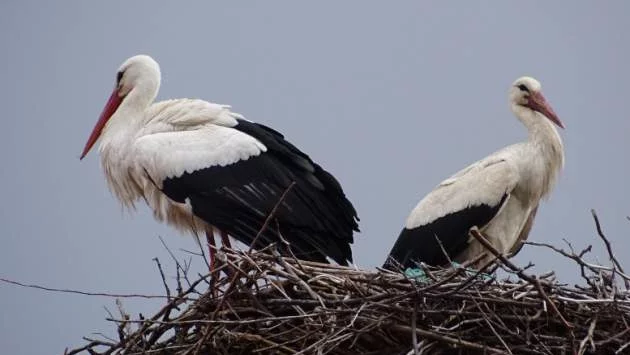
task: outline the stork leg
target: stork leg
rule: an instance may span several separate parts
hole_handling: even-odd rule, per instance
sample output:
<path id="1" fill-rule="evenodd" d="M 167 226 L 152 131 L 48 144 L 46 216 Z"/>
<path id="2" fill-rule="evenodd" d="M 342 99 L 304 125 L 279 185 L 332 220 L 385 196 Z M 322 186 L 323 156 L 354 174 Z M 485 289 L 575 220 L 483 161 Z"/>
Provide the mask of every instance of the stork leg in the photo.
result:
<path id="1" fill-rule="evenodd" d="M 232 249 L 231 243 L 229 237 L 227 233 L 223 231 L 220 232 L 221 236 L 222 246 L 223 246 L 229 249 Z"/>
<path id="2" fill-rule="evenodd" d="M 220 232 L 221 238 L 222 246 L 228 249 L 232 249 L 231 242 L 227 233 L 221 230 Z M 224 269 L 223 270 L 226 275 L 230 278 L 232 278 L 235 274 L 235 270 L 228 264 L 226 264 Z"/>
<path id="3" fill-rule="evenodd" d="M 209 271 L 212 272 L 215 267 L 216 261 L 216 244 L 213 232 L 212 230 L 206 230 L 206 237 L 208 245 L 209 255 L 210 260 L 208 261 L 210 262 L 209 267 Z"/>
<path id="4" fill-rule="evenodd" d="M 210 282 L 210 286 L 212 293 L 216 298 L 217 295 L 215 287 L 219 274 L 216 269 L 217 269 L 216 256 L 216 246 L 214 234 L 212 228 L 208 229 L 210 230 L 206 229 L 206 237 L 208 244 L 210 262 L 209 266 L 209 270 L 211 274 Z"/>

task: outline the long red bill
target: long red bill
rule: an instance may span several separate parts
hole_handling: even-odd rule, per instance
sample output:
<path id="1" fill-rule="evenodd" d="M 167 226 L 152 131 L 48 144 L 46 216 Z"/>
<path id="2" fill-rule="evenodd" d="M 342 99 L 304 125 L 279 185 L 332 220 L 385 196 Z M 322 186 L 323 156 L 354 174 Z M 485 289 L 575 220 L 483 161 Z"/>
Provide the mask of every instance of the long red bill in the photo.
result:
<path id="1" fill-rule="evenodd" d="M 541 113 L 558 126 L 564 129 L 564 126 L 554 111 L 544 97 L 540 92 L 533 92 L 530 96 L 527 106 L 536 111 Z"/>
<path id="2" fill-rule="evenodd" d="M 117 88 L 113 90 L 113 91 L 110 97 L 101 114 L 99 119 L 94 127 L 90 136 L 86 144 L 80 157 L 81 161 L 84 158 L 101 135 L 103 129 L 107 122 L 116 111 L 124 98 L 119 96 Z"/>

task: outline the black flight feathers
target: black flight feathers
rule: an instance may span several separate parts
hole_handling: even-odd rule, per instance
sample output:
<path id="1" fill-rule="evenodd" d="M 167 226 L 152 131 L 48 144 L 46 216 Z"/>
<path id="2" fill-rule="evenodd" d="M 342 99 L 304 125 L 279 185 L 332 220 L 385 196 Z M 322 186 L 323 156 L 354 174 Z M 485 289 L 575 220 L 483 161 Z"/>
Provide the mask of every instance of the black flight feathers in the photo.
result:
<path id="1" fill-rule="evenodd" d="M 403 228 L 383 267 L 395 271 L 401 266 L 403 270 L 410 267 L 416 267 L 417 263 L 423 262 L 429 265 L 438 266 L 448 264 L 448 259 L 444 254 L 443 247 L 451 260 L 456 258 L 468 246 L 469 232 L 474 225 L 481 229 L 494 218 L 509 195 L 505 194 L 497 205 L 491 206 L 484 204 L 469 207 L 459 211 L 448 214 L 429 223 L 412 229 Z M 440 240 L 442 247 L 435 238 Z"/>
<path id="2" fill-rule="evenodd" d="M 267 147 L 266 152 L 227 166 L 214 166 L 163 181 L 163 192 L 173 200 L 183 202 L 189 199 L 195 215 L 247 245 L 251 244 L 269 214 L 291 183 L 296 182 L 274 215 L 272 221 L 253 247 L 261 248 L 275 242 L 279 245 L 280 251 L 286 253 L 286 245 L 281 242 L 280 236 L 290 243 L 291 250 L 299 259 L 326 262 L 326 255 L 341 265 L 353 260 L 350 245 L 353 241 L 353 232 L 358 230 L 358 219 L 356 211 L 344 194 L 337 180 L 296 147 L 284 139 L 282 134 L 266 126 L 244 120 L 238 120 L 238 124 L 233 128 L 254 137 Z"/>

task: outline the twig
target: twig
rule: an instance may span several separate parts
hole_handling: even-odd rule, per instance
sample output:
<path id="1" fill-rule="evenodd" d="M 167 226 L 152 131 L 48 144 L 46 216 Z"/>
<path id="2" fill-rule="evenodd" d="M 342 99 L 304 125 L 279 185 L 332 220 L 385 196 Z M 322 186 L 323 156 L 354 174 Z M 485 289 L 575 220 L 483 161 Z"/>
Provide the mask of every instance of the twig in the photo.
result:
<path id="1" fill-rule="evenodd" d="M 157 265 L 162 281 L 166 291 L 167 299 L 168 300 L 170 301 L 171 297 L 170 289 L 168 286 L 162 267 L 158 258 L 156 257 L 152 260 L 155 261 Z"/>
<path id="2" fill-rule="evenodd" d="M 603 241 L 605 245 L 611 261 L 612 261 L 616 269 L 620 272 L 625 275 L 625 271 L 614 255 L 611 245 L 609 241 L 605 236 L 603 232 L 600 224 L 599 219 L 594 209 L 591 209 L 591 211 L 596 227 L 597 232 L 599 236 Z M 624 278 L 625 288 L 630 291 L 630 281 L 628 278 Z"/>
<path id="3" fill-rule="evenodd" d="M 503 354 L 507 355 L 508 353 L 499 349 L 471 342 L 464 340 L 442 335 L 438 333 L 432 331 L 428 331 L 420 329 L 415 329 L 415 331 L 418 335 L 452 344 L 456 346 L 471 349 L 477 350 L 490 351 L 494 354 Z M 392 325 L 392 329 L 396 330 L 410 333 L 414 330 L 407 326 L 401 325 L 395 324 L 397 325 Z"/>
<path id="4" fill-rule="evenodd" d="M 501 262 L 512 270 L 520 277 L 536 286 L 538 290 L 552 309 L 561 320 L 567 329 L 571 330 L 574 327 L 568 323 L 562 314 L 558 309 L 555 304 L 544 291 L 540 282 L 537 278 L 531 276 L 524 273 L 522 269 L 518 267 L 511 262 L 487 241 L 485 238 L 477 229 L 473 228 L 469 233 L 476 239 L 487 249 L 498 258 Z"/>
<path id="5" fill-rule="evenodd" d="M 257 240 L 267 228 L 271 220 L 277 211 L 277 210 L 288 194 L 291 189 L 293 188 L 296 183 L 295 181 L 292 181 L 290 185 L 288 186 L 280 197 L 277 202 L 269 213 L 262 226 L 257 233 L 255 237 L 252 241 L 248 252 L 251 252 L 253 250 Z"/>
<path id="6" fill-rule="evenodd" d="M 99 296 L 117 298 L 143 298 L 147 299 L 164 298 L 168 298 L 167 296 L 159 295 L 128 294 L 121 294 L 101 292 L 94 292 L 66 289 L 55 288 L 37 285 L 35 284 L 27 284 L 20 282 L 4 278 L 0 278 L 0 282 L 2 282 L 22 287 L 36 289 L 53 292 L 76 294 L 90 296 Z"/>
<path id="7" fill-rule="evenodd" d="M 500 342 L 506 350 L 508 354 L 512 355 L 512 352 L 507 344 L 497 331 L 496 331 L 494 327 L 483 310 L 478 302 L 479 301 L 473 300 L 474 303 L 481 313 L 484 320 L 487 325 L 492 332 Z"/>
<path id="8" fill-rule="evenodd" d="M 416 325 L 417 319 L 417 305 L 414 301 L 414 304 L 411 323 L 412 331 L 412 337 L 413 353 L 414 355 L 418 355 L 418 348 L 417 329 Z"/>
<path id="9" fill-rule="evenodd" d="M 583 355 L 586 351 L 587 342 L 590 342 L 592 351 L 595 351 L 595 345 L 593 341 L 593 335 L 597 322 L 597 317 L 596 315 L 590 323 L 587 334 L 580 343 L 580 345 L 578 351 L 578 355 Z"/>
<path id="10" fill-rule="evenodd" d="M 174 261 L 177 269 L 181 270 L 188 285 L 188 286 L 192 285 L 188 279 L 188 272 L 187 268 L 182 267 L 179 261 L 175 256 L 163 239 L 162 236 L 158 236 L 159 239 L 162 245 L 168 253 L 173 261 Z M 201 248 L 201 254 L 202 258 L 205 262 L 207 265 L 207 260 L 204 253 L 203 252 L 203 248 L 199 247 Z M 198 237 L 194 238 L 198 241 L 199 241 Z"/>

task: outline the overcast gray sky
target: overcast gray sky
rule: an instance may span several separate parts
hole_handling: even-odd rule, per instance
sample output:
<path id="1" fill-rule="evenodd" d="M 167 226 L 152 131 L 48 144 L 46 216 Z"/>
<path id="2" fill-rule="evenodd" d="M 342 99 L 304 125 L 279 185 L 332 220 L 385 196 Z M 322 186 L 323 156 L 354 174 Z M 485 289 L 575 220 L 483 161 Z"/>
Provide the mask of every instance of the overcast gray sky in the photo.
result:
<path id="1" fill-rule="evenodd" d="M 566 237 L 578 248 L 595 242 L 596 257 L 607 263 L 598 241 L 589 210 L 595 208 L 620 258 L 630 265 L 629 238 L 628 160 L 630 123 L 627 112 L 630 80 L 629 1 L 516 2 L 370 2 L 258 2 L 247 5 L 221 2 L 169 3 L 158 6 L 148 1 L 38 1 L 1 1 L 0 6 L 0 104 L 3 113 L 0 134 L 0 232 L 0 277 L 55 287 L 122 293 L 160 294 L 163 286 L 151 258 L 158 256 L 171 276 L 174 270 L 157 236 L 163 236 L 179 257 L 187 257 L 179 248 L 195 249 L 194 241 L 155 221 L 143 204 L 137 213 L 125 213 L 107 189 L 95 150 L 82 163 L 77 158 L 114 84 L 116 69 L 127 57 L 141 53 L 151 54 L 162 66 L 163 80 L 158 99 L 192 97 L 233 105 L 235 111 L 277 129 L 337 177 L 360 214 L 362 231 L 353 247 L 356 263 L 368 269 L 382 263 L 412 207 L 436 184 L 465 165 L 525 137 L 525 130 L 507 108 L 507 88 L 520 75 L 532 75 L 541 81 L 545 95 L 568 128 L 561 132 L 566 148 L 566 168 L 551 199 L 539 211 L 530 239 L 558 244 Z M 42 292 L 0 283 L 0 347 L 5 354 L 60 354 L 66 346 L 82 345 L 81 337 L 96 332 L 114 333 L 102 306 L 113 308 L 114 299 Z M 520 264 L 532 260 L 540 271 L 554 269 L 569 282 L 578 281 L 571 263 L 527 246 L 516 259 Z M 124 300 L 128 312 L 148 314 L 158 308 L 157 302 Z M 196 270 L 205 271 L 198 261 Z"/>

